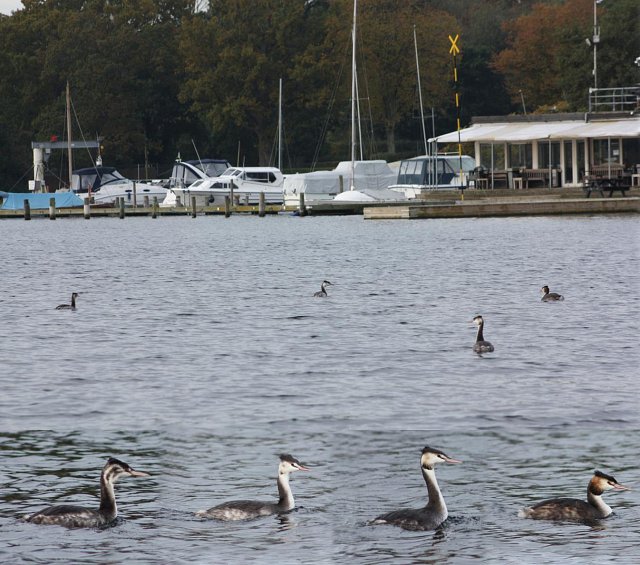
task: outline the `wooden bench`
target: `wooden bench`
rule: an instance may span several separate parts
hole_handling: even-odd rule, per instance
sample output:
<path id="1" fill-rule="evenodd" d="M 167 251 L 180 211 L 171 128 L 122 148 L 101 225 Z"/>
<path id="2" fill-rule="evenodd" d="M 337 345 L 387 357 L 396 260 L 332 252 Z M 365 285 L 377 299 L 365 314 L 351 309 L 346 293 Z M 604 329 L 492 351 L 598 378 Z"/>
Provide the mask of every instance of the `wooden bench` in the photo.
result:
<path id="1" fill-rule="evenodd" d="M 624 169 L 623 165 L 619 164 L 611 164 L 609 165 L 592 165 L 590 169 L 589 174 L 596 177 L 607 178 L 614 178 L 622 176 Z"/>
<path id="2" fill-rule="evenodd" d="M 621 192 L 624 198 L 626 195 L 626 191 L 630 189 L 630 183 L 626 181 L 623 177 L 612 178 L 602 177 L 595 177 L 592 175 L 585 175 L 583 182 L 583 188 L 586 199 L 590 197 L 592 191 L 598 192 L 603 199 L 604 197 L 604 192 L 609 191 L 609 197 L 613 197 L 613 192 L 617 191 Z"/>
<path id="3" fill-rule="evenodd" d="M 530 184 L 534 184 L 539 183 L 541 187 L 548 186 L 549 171 L 544 169 L 524 169 L 521 174 L 524 182 L 525 188 L 529 188 Z"/>

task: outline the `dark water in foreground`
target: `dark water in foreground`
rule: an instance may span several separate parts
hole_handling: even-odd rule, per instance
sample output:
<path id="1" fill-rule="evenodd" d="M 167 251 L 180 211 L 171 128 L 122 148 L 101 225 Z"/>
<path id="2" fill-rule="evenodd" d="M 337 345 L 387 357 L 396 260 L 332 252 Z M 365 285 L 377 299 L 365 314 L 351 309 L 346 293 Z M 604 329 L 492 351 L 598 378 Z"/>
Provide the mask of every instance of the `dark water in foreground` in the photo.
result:
<path id="1" fill-rule="evenodd" d="M 364 222 L 361 218 L 256 217 L 1 221 L 0 434 L 0 563 L 398 563 L 631 563 L 640 561 L 640 400 L 638 392 L 640 296 L 640 221 L 634 216 Z M 124 479 L 115 486 L 122 519 L 108 530 L 70 530 L 21 523 L 19 516 L 63 501 L 97 507 L 99 471 L 108 456 L 116 456 L 153 475 L 147 479 Z M 519 507 L 553 495 L 583 497 L 594 467 L 610 473 L 635 490 L 605 496 L 616 513 L 599 528 L 518 519 Z M 419 452 L 428 443 L 465 463 L 437 468 L 451 518 L 442 535 L 367 524 L 382 511 L 423 505 L 426 495 L 419 468 Z M 294 476 L 292 485 L 299 508 L 288 516 L 231 524 L 196 520 L 192 512 L 232 498 L 275 498 L 276 455 L 288 451 L 314 469 Z M 495 353 L 481 358 L 471 352 L 475 331 L 468 322 L 478 312 L 486 318 L 485 337 L 495 345 Z M 567 297 L 563 303 L 541 304 L 539 290 L 544 283 Z M 53 310 L 74 291 L 81 293 L 76 313 Z M 325 277 L 335 283 L 327 300 L 311 298 Z"/>

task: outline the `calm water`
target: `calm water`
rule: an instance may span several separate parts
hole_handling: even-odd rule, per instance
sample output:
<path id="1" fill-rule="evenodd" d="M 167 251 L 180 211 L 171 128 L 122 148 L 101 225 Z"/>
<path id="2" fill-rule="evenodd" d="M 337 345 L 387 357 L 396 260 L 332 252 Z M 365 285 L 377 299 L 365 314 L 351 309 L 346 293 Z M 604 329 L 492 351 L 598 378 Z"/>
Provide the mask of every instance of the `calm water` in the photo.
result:
<path id="1" fill-rule="evenodd" d="M 640 401 L 638 390 L 640 295 L 640 221 L 634 216 L 364 222 L 361 218 L 303 218 L 259 217 L 1 221 L 0 370 L 0 562 L 5 563 L 466 563 L 638 562 L 640 555 Z M 40 527 L 19 521 L 20 516 L 52 503 L 68 502 L 97 506 L 99 472 L 108 456 L 116 456 L 153 475 L 147 479 L 123 479 L 116 487 L 121 519 L 117 526 L 101 531 Z M 610 473 L 635 490 L 605 497 L 616 513 L 599 528 L 517 519 L 519 507 L 553 495 L 583 497 L 594 467 Z M 313 469 L 292 479 L 298 510 L 284 517 L 229 524 L 196 520 L 192 512 L 233 498 L 274 498 L 277 454 L 288 451 Z M 451 518 L 441 535 L 367 524 L 383 511 L 423 505 L 427 494 L 419 470 L 420 449 L 428 443 L 465 462 L 437 468 Z M 485 336 L 497 349 L 483 358 L 471 353 L 476 331 L 468 321 L 479 312 L 485 317 Z M 541 304 L 539 289 L 544 283 L 567 297 L 563 303 Z M 76 313 L 53 310 L 74 291 L 81 293 Z M 311 298 L 325 277 L 335 283 L 327 300 Z"/>

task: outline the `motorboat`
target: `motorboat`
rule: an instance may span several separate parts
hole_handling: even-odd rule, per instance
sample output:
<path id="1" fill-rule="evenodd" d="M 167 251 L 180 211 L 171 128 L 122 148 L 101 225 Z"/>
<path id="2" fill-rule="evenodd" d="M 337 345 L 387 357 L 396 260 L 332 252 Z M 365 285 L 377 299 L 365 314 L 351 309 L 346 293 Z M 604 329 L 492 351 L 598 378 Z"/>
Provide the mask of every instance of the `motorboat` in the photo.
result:
<path id="1" fill-rule="evenodd" d="M 115 167 L 99 166 L 73 170 L 70 190 L 81 198 L 92 198 L 95 204 L 114 204 L 118 198 L 123 198 L 126 205 L 134 205 L 134 184 L 136 195 L 136 204 L 143 205 L 145 195 L 152 201 L 155 196 L 160 202 L 166 197 L 167 189 L 159 185 L 140 182 L 127 179 L 114 168 Z"/>
<path id="2" fill-rule="evenodd" d="M 283 188 L 284 176 L 277 167 L 230 167 L 221 175 L 217 177 L 199 179 L 186 188 L 175 188 L 171 190 L 186 205 L 191 205 L 192 198 L 196 198 L 196 206 L 224 206 L 225 196 L 229 196 L 234 204 L 256 205 L 259 201 L 260 193 L 265 193 L 265 204 L 283 204 Z"/>
<path id="3" fill-rule="evenodd" d="M 225 159 L 205 158 L 207 159 L 190 160 L 182 161 L 179 156 L 173 167 L 171 175 L 166 186 L 169 189 L 165 198 L 160 205 L 163 207 L 175 207 L 178 203 L 178 196 L 183 204 L 187 202 L 184 199 L 184 189 L 188 188 L 194 183 L 201 180 L 206 180 L 218 177 L 230 167 L 230 163 Z"/>
<path id="4" fill-rule="evenodd" d="M 472 157 L 464 155 L 460 157 L 457 153 L 453 154 L 423 155 L 400 161 L 396 182 L 390 186 L 390 190 L 404 194 L 409 199 L 419 198 L 420 194 L 437 189 L 454 190 L 473 186 L 474 178 L 475 161 Z"/>

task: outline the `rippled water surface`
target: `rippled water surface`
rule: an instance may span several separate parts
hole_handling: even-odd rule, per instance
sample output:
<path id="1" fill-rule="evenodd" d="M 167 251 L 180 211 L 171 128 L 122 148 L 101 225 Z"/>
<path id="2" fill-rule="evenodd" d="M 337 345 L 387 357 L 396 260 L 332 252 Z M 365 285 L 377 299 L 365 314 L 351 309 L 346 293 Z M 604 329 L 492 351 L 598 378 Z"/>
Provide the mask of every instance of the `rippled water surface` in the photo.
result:
<path id="1" fill-rule="evenodd" d="M 0 562 L 5 563 L 463 563 L 473 561 L 504 563 L 631 563 L 640 561 L 640 400 L 638 392 L 640 296 L 640 223 L 637 216 L 562 217 L 366 222 L 361 218 L 233 217 L 2 221 L 0 325 Z M 71 530 L 27 524 L 19 517 L 57 502 L 98 506 L 100 470 L 108 456 L 117 456 L 152 477 L 121 480 L 115 487 L 121 515 L 116 526 L 103 530 Z M 519 507 L 553 495 L 583 497 L 594 468 L 610 473 L 635 490 L 604 495 L 616 513 L 597 528 L 518 519 Z M 451 516 L 443 532 L 412 532 L 367 523 L 383 511 L 424 505 L 426 494 L 419 467 L 420 449 L 428 443 L 465 462 L 436 469 Z M 291 479 L 298 509 L 285 516 L 229 524 L 195 519 L 193 512 L 233 498 L 276 498 L 277 454 L 290 452 L 313 470 Z M 476 332 L 469 322 L 478 312 L 485 317 L 485 337 L 495 345 L 495 353 L 480 358 L 471 351 Z M 544 283 L 567 297 L 562 303 L 541 303 L 539 289 Z M 55 305 L 69 300 L 72 290 L 80 293 L 77 312 L 54 310 Z M 335 283 L 325 300 L 311 297 L 325 278 Z"/>

